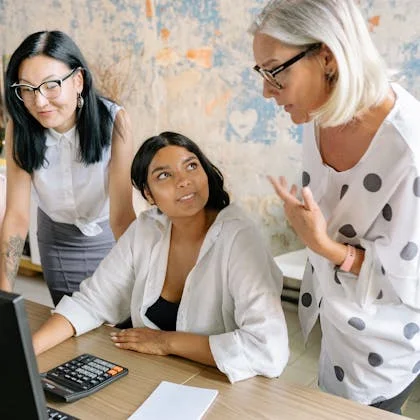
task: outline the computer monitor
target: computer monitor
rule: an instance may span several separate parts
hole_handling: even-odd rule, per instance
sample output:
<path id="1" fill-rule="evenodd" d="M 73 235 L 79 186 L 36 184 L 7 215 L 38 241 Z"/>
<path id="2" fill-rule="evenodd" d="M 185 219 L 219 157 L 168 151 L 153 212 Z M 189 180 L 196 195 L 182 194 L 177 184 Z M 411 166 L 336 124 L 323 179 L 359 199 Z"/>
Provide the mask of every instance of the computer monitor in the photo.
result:
<path id="1" fill-rule="evenodd" d="M 24 299 L 16 294 L 0 291 L 0 377 L 2 381 L 0 396 L 0 419 L 48 419 L 46 402 L 32 344 L 32 339 L 24 305 Z"/>

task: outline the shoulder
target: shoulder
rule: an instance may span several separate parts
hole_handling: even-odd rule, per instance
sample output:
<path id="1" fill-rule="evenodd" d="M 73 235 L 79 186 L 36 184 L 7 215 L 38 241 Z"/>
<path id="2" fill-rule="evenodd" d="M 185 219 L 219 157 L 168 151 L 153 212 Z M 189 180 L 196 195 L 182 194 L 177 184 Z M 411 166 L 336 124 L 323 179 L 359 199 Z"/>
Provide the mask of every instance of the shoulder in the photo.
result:
<path id="1" fill-rule="evenodd" d="M 394 108 L 390 113 L 385 122 L 392 126 L 414 155 L 416 160 L 420 162 L 420 144 L 419 140 L 420 130 L 420 102 L 413 96 L 403 88 L 397 84 L 393 84 L 392 86 L 396 96 L 396 102 Z"/>
<path id="2" fill-rule="evenodd" d="M 135 235 L 141 235 L 147 232 L 154 235 L 161 236 L 170 228 L 170 222 L 166 215 L 159 212 L 157 208 L 154 207 L 147 210 L 141 212 L 132 224 L 135 230 Z M 144 241 L 144 238 L 141 240 Z"/>
<path id="3" fill-rule="evenodd" d="M 262 243 L 263 240 L 255 222 L 251 219 L 241 207 L 234 203 L 232 203 L 219 212 L 214 224 L 215 230 L 219 231 L 224 239 L 234 242 L 235 240 L 246 241 L 248 240 L 257 243 Z"/>

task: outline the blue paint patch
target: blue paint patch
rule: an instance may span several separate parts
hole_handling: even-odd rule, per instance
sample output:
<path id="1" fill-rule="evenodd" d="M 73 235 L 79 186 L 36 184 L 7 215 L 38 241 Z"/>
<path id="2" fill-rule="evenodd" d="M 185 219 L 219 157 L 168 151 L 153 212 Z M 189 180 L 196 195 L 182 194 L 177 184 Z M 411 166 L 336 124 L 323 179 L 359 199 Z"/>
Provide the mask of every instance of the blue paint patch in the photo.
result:
<path id="1" fill-rule="evenodd" d="M 303 140 L 303 125 L 294 125 L 288 129 L 288 132 L 292 140 L 293 140 L 298 144 L 302 144 Z"/>
<path id="2" fill-rule="evenodd" d="M 219 48 L 215 48 L 213 54 L 213 67 L 223 67 L 226 57 L 225 53 L 220 49 Z"/>
<path id="3" fill-rule="evenodd" d="M 117 11 L 123 11 L 127 10 L 124 0 L 109 0 L 115 7 Z"/>
<path id="4" fill-rule="evenodd" d="M 403 54 L 407 57 L 403 62 L 402 67 L 403 68 L 402 73 L 406 82 L 404 83 L 409 91 L 416 96 L 420 95 L 420 90 L 418 81 L 420 77 L 420 64 L 419 49 L 420 37 L 410 42 L 403 45 L 402 50 Z"/>
<path id="5" fill-rule="evenodd" d="M 178 1 L 162 0 L 156 9 L 156 25 L 158 35 L 164 27 L 170 29 L 179 23 L 180 17 L 194 20 L 200 29 L 200 36 L 204 44 L 206 44 L 215 37 L 215 31 L 219 29 L 221 20 L 219 8 L 219 0 L 198 0 L 192 1 L 186 0 Z"/>
<path id="6" fill-rule="evenodd" d="M 6 0 L 0 0 L 0 24 L 5 24 L 5 16 Z"/>
<path id="7" fill-rule="evenodd" d="M 70 25 L 72 29 L 76 29 L 79 28 L 79 21 L 77 19 L 73 19 L 70 21 Z"/>

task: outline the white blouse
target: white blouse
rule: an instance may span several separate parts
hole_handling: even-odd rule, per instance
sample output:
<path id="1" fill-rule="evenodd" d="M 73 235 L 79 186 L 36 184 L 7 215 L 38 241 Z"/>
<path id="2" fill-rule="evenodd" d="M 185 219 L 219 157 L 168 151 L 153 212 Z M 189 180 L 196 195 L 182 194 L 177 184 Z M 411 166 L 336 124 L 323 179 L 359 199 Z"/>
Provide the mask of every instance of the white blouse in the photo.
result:
<path id="1" fill-rule="evenodd" d="M 87 165 L 79 160 L 79 135 L 75 127 L 64 133 L 59 133 L 52 129 L 46 129 L 46 150 L 45 155 L 46 163 L 33 173 L 32 180 L 39 207 L 54 221 L 76 225 L 85 236 L 95 236 L 102 232 L 102 228 L 97 223 L 109 219 L 108 167 L 111 156 L 111 145 L 103 151 L 102 161 Z M 121 108 L 114 103 L 104 100 L 112 115 L 113 121 L 117 113 Z"/>
<path id="2" fill-rule="evenodd" d="M 287 363 L 289 354 L 287 329 L 281 304 L 282 276 L 256 228 L 237 206 L 231 204 L 220 212 L 203 241 L 197 262 L 187 277 L 179 307 L 175 330 L 210 336 L 210 348 L 219 370 L 225 373 L 232 383 L 257 375 L 272 377 L 280 375 Z M 166 276 L 171 229 L 171 224 L 167 217 L 152 209 L 142 213 L 130 226 L 98 268 L 92 277 L 82 282 L 79 292 L 75 292 L 72 297 L 65 296 L 54 311 L 66 317 L 73 325 L 78 335 L 97 327 L 106 322 L 115 324 L 124 320 L 131 314 L 134 327 L 148 327 L 158 329 L 144 313 L 160 296 Z"/>
<path id="3" fill-rule="evenodd" d="M 338 172 L 323 163 L 316 143 L 313 123 L 305 126 L 303 154 L 303 183 L 310 187 L 326 219 L 329 236 L 336 241 L 362 247 L 366 252 L 359 276 L 341 271 L 330 261 L 311 251 L 302 282 L 299 311 L 303 331 L 306 339 L 319 314 L 323 331 L 319 371 L 319 386 L 329 392 L 367 405 L 395 397 L 414 380 L 420 371 L 420 103 L 400 86 L 392 84 L 397 99 L 395 105 L 380 127 L 367 150 L 358 163 L 349 170 Z"/>

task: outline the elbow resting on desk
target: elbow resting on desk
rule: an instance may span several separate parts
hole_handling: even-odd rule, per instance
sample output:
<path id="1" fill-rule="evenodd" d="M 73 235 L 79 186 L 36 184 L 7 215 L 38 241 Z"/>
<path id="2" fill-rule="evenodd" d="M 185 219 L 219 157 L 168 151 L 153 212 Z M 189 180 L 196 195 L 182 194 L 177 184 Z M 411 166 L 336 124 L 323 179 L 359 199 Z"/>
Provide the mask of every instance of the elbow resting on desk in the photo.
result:
<path id="1" fill-rule="evenodd" d="M 274 378 L 280 376 L 287 364 L 289 356 L 288 338 L 286 333 L 279 331 L 275 335 L 255 337 L 237 330 L 232 332 L 214 336 L 210 336 L 210 347 L 218 369 L 226 375 L 231 383 L 233 383 L 259 375 L 270 378 Z"/>

